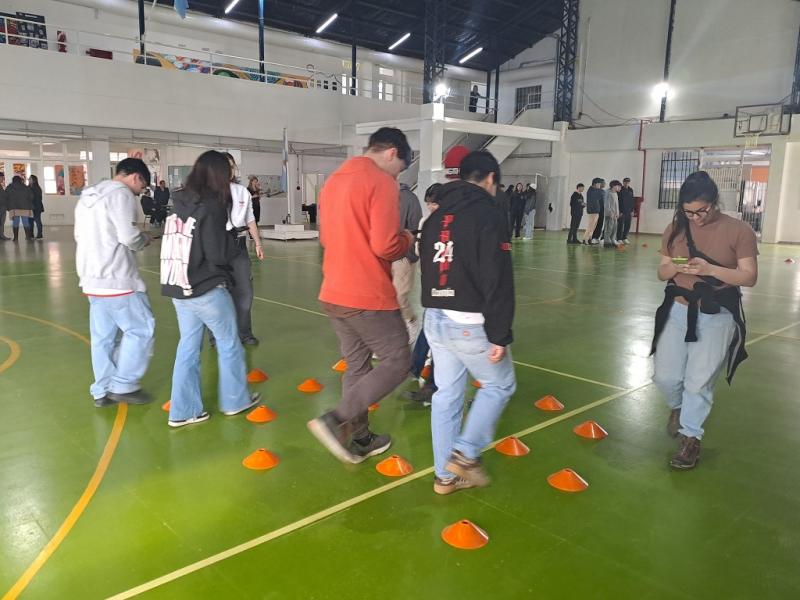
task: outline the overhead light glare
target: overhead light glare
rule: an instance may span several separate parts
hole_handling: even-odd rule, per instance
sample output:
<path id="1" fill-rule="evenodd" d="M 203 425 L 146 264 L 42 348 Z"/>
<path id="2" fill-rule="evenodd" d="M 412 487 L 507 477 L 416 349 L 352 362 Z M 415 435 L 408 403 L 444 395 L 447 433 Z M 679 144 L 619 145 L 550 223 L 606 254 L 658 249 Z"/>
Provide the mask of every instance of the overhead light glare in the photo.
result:
<path id="1" fill-rule="evenodd" d="M 316 31 L 317 34 L 321 33 L 335 21 L 338 17 L 338 13 L 335 13 L 329 17 Z"/>
<path id="2" fill-rule="evenodd" d="M 410 38 L 411 34 L 410 32 L 404 35 L 389 47 L 389 51 L 393 50 Z"/>
<path id="3" fill-rule="evenodd" d="M 224 12 L 226 14 L 230 13 L 233 9 L 239 2 L 241 0 L 232 0 L 232 1 L 227 7 Z"/>
<path id="4" fill-rule="evenodd" d="M 459 64 L 463 64 L 472 58 L 476 56 L 482 52 L 484 48 L 480 47 L 474 50 L 459 60 Z"/>

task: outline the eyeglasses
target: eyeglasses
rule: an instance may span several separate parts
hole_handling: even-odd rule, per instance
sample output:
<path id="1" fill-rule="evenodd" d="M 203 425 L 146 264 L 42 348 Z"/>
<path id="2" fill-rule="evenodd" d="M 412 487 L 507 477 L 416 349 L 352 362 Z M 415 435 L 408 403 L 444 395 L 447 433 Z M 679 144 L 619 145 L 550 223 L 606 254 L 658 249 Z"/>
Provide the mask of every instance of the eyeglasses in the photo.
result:
<path id="1" fill-rule="evenodd" d="M 684 214 L 688 217 L 691 218 L 696 216 L 699 217 L 706 215 L 710 212 L 711 208 L 707 206 L 703 208 L 695 211 L 688 209 L 683 209 Z"/>

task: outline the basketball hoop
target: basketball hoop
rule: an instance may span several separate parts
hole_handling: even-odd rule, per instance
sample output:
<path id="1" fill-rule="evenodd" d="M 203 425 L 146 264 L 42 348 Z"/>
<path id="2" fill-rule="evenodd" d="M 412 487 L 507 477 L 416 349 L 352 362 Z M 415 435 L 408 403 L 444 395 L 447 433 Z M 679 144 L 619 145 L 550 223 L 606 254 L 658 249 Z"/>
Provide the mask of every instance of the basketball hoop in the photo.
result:
<path id="1" fill-rule="evenodd" d="M 760 132 L 755 132 L 757 133 L 752 133 L 745 136 L 745 144 L 744 146 L 745 150 L 757 148 L 758 147 Z"/>

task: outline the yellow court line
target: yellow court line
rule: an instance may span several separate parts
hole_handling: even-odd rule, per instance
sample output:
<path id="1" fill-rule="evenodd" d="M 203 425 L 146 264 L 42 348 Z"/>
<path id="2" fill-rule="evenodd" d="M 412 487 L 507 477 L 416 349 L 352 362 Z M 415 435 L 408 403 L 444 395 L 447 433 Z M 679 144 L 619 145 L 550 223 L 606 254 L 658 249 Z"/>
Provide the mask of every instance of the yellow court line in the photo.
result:
<path id="1" fill-rule="evenodd" d="M 174 571 L 108 598 L 108 600 L 125 600 L 149 591 L 259 546 L 313 524 L 361 503 L 435 472 L 432 466 L 404 478 L 384 485 L 337 504 L 280 528 Z M 653 385 L 652 380 L 633 388 L 624 389 L 583 406 L 513 434 L 517 438 L 526 436 L 608 403 L 623 396 L 636 392 Z M 800 324 L 796 322 L 748 342 L 748 346 Z M 498 439 L 491 443 L 485 450 L 492 448 L 502 440 Z"/>
<path id="2" fill-rule="evenodd" d="M 0 340 L 8 346 L 10 351 L 9 357 L 0 365 L 0 373 L 2 373 L 9 369 L 19 358 L 21 354 L 21 350 L 19 344 L 15 341 L 9 338 L 0 335 Z"/>
<path id="3" fill-rule="evenodd" d="M 34 577 L 65 539 L 82 515 L 101 483 L 109 466 L 115 452 L 125 424 L 128 407 L 124 402 L 117 405 L 117 413 L 109 436 L 94 473 L 80 497 L 56 532 L 25 571 L 10 589 L 3 595 L 2 600 L 15 600 L 26 588 Z M 0 313 L 29 320 L 52 327 L 76 338 L 89 345 L 91 341 L 79 333 L 56 323 L 21 313 L 0 309 Z"/>

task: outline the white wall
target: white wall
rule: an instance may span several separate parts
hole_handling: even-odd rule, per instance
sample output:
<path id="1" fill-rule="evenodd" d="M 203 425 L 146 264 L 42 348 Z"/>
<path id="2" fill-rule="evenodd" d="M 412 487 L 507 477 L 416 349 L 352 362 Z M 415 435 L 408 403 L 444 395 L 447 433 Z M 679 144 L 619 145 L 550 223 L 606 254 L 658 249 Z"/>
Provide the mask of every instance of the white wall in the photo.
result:
<path id="1" fill-rule="evenodd" d="M 537 85 L 542 85 L 542 107 L 552 114 L 553 110 L 557 45 L 555 38 L 546 38 L 501 66 L 499 97 L 498 123 L 510 123 L 514 117 L 516 96 L 516 89 Z"/>

